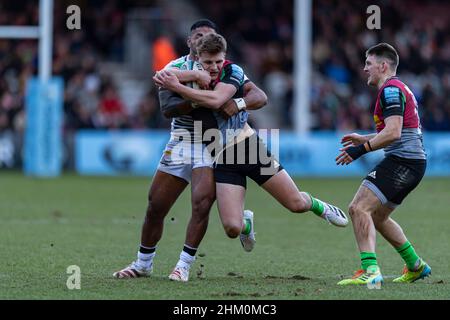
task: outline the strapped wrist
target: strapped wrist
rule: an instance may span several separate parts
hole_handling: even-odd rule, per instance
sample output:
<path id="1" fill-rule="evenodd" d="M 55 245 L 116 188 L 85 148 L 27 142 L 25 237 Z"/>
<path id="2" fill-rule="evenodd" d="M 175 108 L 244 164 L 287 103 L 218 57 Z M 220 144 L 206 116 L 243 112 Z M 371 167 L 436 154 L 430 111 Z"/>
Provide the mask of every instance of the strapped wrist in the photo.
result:
<path id="1" fill-rule="evenodd" d="M 237 105 L 239 111 L 246 109 L 246 104 L 243 98 L 236 98 L 234 99 L 233 99 L 236 104 L 236 107 Z"/>
<path id="2" fill-rule="evenodd" d="M 364 145 L 365 144 L 359 144 L 361 145 L 349 147 L 346 151 L 349 156 L 354 160 L 358 159 L 358 158 L 367 153 L 367 151 Z"/>

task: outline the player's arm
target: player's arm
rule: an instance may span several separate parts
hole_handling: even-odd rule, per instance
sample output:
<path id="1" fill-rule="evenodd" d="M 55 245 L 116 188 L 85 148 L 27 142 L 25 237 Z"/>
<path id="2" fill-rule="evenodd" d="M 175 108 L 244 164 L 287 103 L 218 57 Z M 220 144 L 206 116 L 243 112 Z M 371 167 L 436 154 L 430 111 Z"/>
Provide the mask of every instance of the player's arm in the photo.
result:
<path id="1" fill-rule="evenodd" d="M 223 118 L 227 119 L 232 116 L 238 113 L 243 109 L 248 110 L 256 110 L 261 108 L 267 104 L 267 96 L 263 90 L 258 87 L 251 81 L 247 81 L 244 85 L 244 98 L 239 98 L 231 99 L 224 104 L 220 109 L 219 112 Z"/>
<path id="2" fill-rule="evenodd" d="M 367 152 L 373 151 L 387 147 L 395 141 L 400 139 L 403 125 L 403 116 L 399 115 L 392 115 L 384 120 L 385 124 L 385 128 L 384 128 L 377 134 L 372 138 L 367 141 L 364 145 Z"/>
<path id="3" fill-rule="evenodd" d="M 186 114 L 190 113 L 193 109 L 191 103 L 185 100 L 179 95 L 173 92 L 163 88 L 159 89 L 159 97 L 160 107 L 161 111 L 165 117 L 170 118 L 177 117 Z"/>
<path id="4" fill-rule="evenodd" d="M 177 93 L 182 96 L 186 100 L 190 100 L 196 104 L 210 109 L 217 110 L 236 93 L 237 89 L 235 85 L 219 82 L 213 90 L 197 90 L 183 85 L 173 73 L 167 70 L 162 70 L 155 79 L 155 81 L 159 86 Z"/>
<path id="5" fill-rule="evenodd" d="M 348 146 L 341 149 L 341 154 L 336 159 L 336 164 L 348 164 L 357 159 L 365 153 L 384 148 L 388 146 L 401 137 L 403 125 L 403 117 L 405 106 L 405 98 L 400 88 L 393 86 L 389 86 L 384 88 L 380 96 L 380 101 L 382 108 L 385 126 L 379 133 L 374 136 L 372 136 L 365 142 L 357 146 Z"/>
<path id="6" fill-rule="evenodd" d="M 341 142 L 343 146 L 343 147 L 356 146 L 363 144 L 375 137 L 377 135 L 376 133 L 365 135 L 361 135 L 357 133 L 350 133 L 352 134 L 347 134 L 342 137 Z"/>
<path id="7" fill-rule="evenodd" d="M 237 90 L 236 87 L 230 84 L 220 82 L 215 86 L 214 90 L 197 90 L 183 85 L 179 85 L 173 90 L 186 99 L 191 101 L 198 105 L 214 110 L 218 110 L 224 103 L 233 97 Z"/>
<path id="8" fill-rule="evenodd" d="M 267 104 L 268 99 L 267 96 L 264 91 L 257 86 L 251 81 L 249 81 L 244 84 L 244 99 L 246 106 L 245 108 L 248 110 L 257 110 L 263 107 Z"/>
<path id="9" fill-rule="evenodd" d="M 171 67 L 163 69 L 169 71 L 173 73 L 178 79 L 181 83 L 196 82 L 197 82 L 200 87 L 201 88 L 205 89 L 209 87 L 211 80 L 211 78 L 208 72 L 203 70 L 181 70 L 178 68 L 172 67 Z M 155 75 L 154 80 L 158 73 L 158 71 Z"/>

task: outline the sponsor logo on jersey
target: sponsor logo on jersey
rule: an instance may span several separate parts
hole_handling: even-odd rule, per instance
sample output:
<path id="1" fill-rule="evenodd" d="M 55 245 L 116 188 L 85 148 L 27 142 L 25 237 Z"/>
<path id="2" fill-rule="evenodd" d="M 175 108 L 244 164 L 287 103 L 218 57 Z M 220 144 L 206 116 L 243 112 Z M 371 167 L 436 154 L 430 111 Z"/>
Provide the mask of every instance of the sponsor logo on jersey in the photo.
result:
<path id="1" fill-rule="evenodd" d="M 387 103 L 388 104 L 400 104 L 400 92 L 399 88 L 395 87 L 386 87 L 384 90 L 384 96 Z"/>

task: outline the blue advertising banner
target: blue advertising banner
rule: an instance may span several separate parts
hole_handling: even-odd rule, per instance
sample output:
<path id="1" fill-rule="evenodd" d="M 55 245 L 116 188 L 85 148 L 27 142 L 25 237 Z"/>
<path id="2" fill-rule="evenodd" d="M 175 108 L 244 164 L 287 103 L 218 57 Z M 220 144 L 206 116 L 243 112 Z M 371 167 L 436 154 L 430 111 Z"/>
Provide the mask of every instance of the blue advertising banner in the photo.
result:
<path id="1" fill-rule="evenodd" d="M 301 135 L 286 132 L 280 133 L 279 154 L 280 161 L 284 168 L 293 176 L 304 176 L 321 177 L 328 176 L 333 177 L 360 176 L 366 173 L 375 166 L 376 163 L 381 160 L 383 156 L 383 152 L 375 152 L 367 154 L 348 166 L 336 166 L 335 159 L 339 153 L 339 149 L 342 147 L 340 143 L 341 134 L 324 132 L 320 133 L 314 133 L 306 135 Z"/>
<path id="2" fill-rule="evenodd" d="M 294 176 L 331 177 L 346 177 L 355 176 L 363 178 L 384 156 L 384 152 L 380 150 L 366 154 L 356 161 L 346 166 L 336 166 L 335 159 L 340 152 L 341 145 L 340 141 L 344 133 L 332 132 L 319 132 L 306 135 L 300 135 L 285 132 L 280 134 L 280 141 L 279 145 L 280 161 L 289 173 Z M 426 176 L 450 176 L 450 133 L 430 133 L 424 133 L 424 143 L 426 152 L 428 157 Z"/>
<path id="3" fill-rule="evenodd" d="M 52 177 L 57 176 L 61 173 L 62 165 L 62 120 L 63 98 L 64 87 L 62 78 L 58 77 L 54 77 L 46 83 L 41 83 L 38 78 L 32 78 L 28 81 L 27 86 L 25 102 L 26 108 L 26 127 L 24 149 L 24 171 L 26 175 L 45 177 Z"/>
<path id="4" fill-rule="evenodd" d="M 151 176 L 156 169 L 164 147 L 169 138 L 169 131 L 120 131 L 114 132 L 92 131 L 80 131 L 76 137 L 76 169 L 79 174 L 100 175 L 115 175 L 122 174 Z M 364 177 L 383 157 L 385 153 L 381 150 L 367 154 L 348 166 L 337 166 L 334 161 L 341 147 L 340 140 L 344 133 L 322 132 L 300 135 L 290 132 L 280 132 L 278 141 L 270 141 L 271 134 L 261 135 L 263 140 L 269 140 L 268 144 L 275 155 L 279 155 L 280 162 L 292 176 L 329 177 Z M 426 176 L 450 176 L 450 133 L 425 133 L 424 138 L 428 160 Z M 274 134 L 273 139 L 279 136 Z"/>
<path id="5" fill-rule="evenodd" d="M 77 133 L 75 140 L 75 153 L 76 169 L 78 173 L 88 175 L 134 175 L 151 176 L 155 172 L 164 148 L 170 136 L 169 131 L 112 131 L 82 130 Z"/>

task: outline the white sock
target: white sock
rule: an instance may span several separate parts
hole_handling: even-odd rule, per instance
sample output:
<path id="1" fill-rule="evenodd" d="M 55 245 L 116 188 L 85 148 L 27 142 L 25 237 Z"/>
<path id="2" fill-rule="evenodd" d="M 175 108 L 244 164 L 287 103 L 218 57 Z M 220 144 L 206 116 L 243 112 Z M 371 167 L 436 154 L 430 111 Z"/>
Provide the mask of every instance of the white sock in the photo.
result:
<path id="1" fill-rule="evenodd" d="M 178 260 L 177 266 L 189 269 L 194 261 L 195 261 L 196 257 L 190 255 L 184 251 L 182 251 L 180 255 L 179 262 Z"/>
<path id="2" fill-rule="evenodd" d="M 137 262 L 138 267 L 144 269 L 148 269 L 152 266 L 152 262 L 154 257 L 156 253 L 155 252 L 147 254 L 143 253 L 142 253 L 138 251 L 137 258 L 138 258 L 136 264 Z"/>

